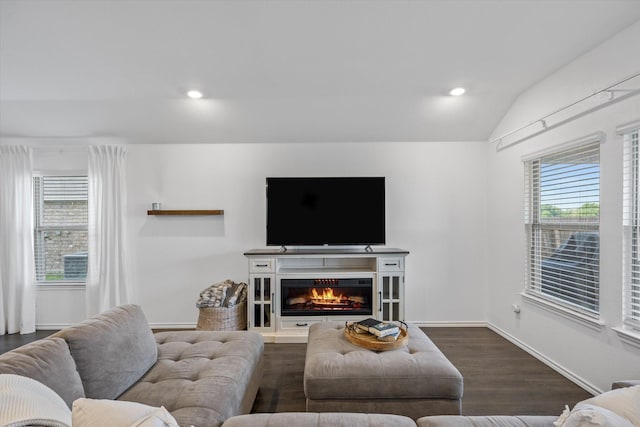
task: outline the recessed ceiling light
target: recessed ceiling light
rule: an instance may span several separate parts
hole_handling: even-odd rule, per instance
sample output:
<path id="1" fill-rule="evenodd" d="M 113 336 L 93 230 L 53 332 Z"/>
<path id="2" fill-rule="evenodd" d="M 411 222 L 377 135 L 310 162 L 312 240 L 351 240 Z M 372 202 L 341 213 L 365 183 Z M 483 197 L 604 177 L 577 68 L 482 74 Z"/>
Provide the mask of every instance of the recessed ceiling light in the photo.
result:
<path id="1" fill-rule="evenodd" d="M 449 93 L 453 96 L 459 96 L 464 94 L 466 90 L 464 88 L 460 87 L 452 89 Z"/>
<path id="2" fill-rule="evenodd" d="M 195 90 L 191 90 L 187 92 L 187 96 L 193 99 L 198 99 L 202 98 L 203 94 L 199 91 Z"/>

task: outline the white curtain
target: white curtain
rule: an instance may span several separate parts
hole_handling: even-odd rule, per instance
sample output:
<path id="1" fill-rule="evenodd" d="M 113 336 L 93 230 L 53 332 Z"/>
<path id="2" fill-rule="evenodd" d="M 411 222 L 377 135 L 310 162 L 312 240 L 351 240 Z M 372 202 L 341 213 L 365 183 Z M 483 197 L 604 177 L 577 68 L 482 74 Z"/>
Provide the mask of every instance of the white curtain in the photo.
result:
<path id="1" fill-rule="evenodd" d="M 33 240 L 32 153 L 30 148 L 22 146 L 0 146 L 0 335 L 19 332 L 24 334 L 35 332 L 35 282 Z"/>
<path id="2" fill-rule="evenodd" d="M 125 233 L 125 166 L 126 150 L 124 146 L 89 146 L 88 180 L 89 184 L 89 236 L 88 247 L 89 257 L 86 294 L 87 314 L 90 316 L 119 305 L 130 303 L 132 298 L 128 279 Z"/>

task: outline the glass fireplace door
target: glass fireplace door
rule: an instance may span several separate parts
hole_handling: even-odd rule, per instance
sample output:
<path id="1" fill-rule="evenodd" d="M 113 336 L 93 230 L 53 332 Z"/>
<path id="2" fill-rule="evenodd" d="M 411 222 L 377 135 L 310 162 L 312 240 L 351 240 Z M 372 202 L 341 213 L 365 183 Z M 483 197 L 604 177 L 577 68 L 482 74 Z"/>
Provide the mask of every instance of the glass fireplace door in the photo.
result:
<path id="1" fill-rule="evenodd" d="M 305 316 L 372 315 L 372 302 L 373 282 L 372 278 L 317 278 L 315 279 L 282 279 L 280 288 L 281 296 L 281 316 Z"/>
<path id="2" fill-rule="evenodd" d="M 260 275 L 251 275 L 251 291 L 249 295 L 249 319 L 252 329 L 267 331 L 274 331 L 275 307 L 275 275 L 265 274 Z"/>

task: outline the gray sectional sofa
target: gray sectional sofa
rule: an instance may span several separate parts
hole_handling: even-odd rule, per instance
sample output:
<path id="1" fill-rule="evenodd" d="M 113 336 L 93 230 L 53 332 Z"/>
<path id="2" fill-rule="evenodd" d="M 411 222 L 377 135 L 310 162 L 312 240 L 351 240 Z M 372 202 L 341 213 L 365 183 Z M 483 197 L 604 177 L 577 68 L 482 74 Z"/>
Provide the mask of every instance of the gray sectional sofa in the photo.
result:
<path id="1" fill-rule="evenodd" d="M 414 421 L 408 417 L 399 415 L 383 414 L 334 413 L 277 413 L 273 414 L 255 414 L 235 416 L 225 422 L 222 427 L 358 427 L 554 427 L 553 423 L 559 417 L 530 416 L 526 417 L 504 416 L 471 417 L 457 416 L 427 416 Z"/>
<path id="2" fill-rule="evenodd" d="M 30 343 L 0 356 L 0 373 L 21 375 L 37 380 L 55 391 L 70 406 L 76 398 L 113 399 L 130 401 L 158 407 L 163 405 L 182 426 L 216 427 L 232 416 L 250 412 L 262 378 L 264 343 L 260 334 L 244 331 L 230 332 L 196 331 L 164 332 L 153 334 L 140 307 L 135 305 L 125 305 L 108 311 L 80 323 L 64 329 L 50 337 Z"/>
<path id="3" fill-rule="evenodd" d="M 136 402 L 156 407 L 164 406 L 182 427 L 226 427 L 331 427 L 335 426 L 370 427 L 552 427 L 558 416 L 483 416 L 439 415 L 422 417 L 415 420 L 403 415 L 367 413 L 306 412 L 302 413 L 249 414 L 262 379 L 264 343 L 261 334 L 244 331 L 224 332 L 202 331 L 178 331 L 153 334 L 140 307 L 135 305 L 125 305 L 108 311 L 45 338 L 0 355 L 0 374 L 22 375 L 43 383 L 57 393 L 70 407 L 75 400 L 82 397 Z M 613 388 L 640 385 L 640 380 L 613 383 Z"/>
<path id="4" fill-rule="evenodd" d="M 554 422 L 558 421 L 560 413 L 556 416 L 474 416 L 452 415 L 438 415 L 421 417 L 415 421 L 406 416 L 387 414 L 329 413 L 278 413 L 274 414 L 255 414 L 235 416 L 225 422 L 222 427 L 333 427 L 337 426 L 352 427 L 390 427 L 394 426 L 411 427 L 555 427 Z M 617 389 L 628 387 L 640 386 L 640 380 L 615 381 L 611 387 L 613 391 L 587 400 L 586 408 L 592 408 L 602 405 L 612 410 L 611 405 L 616 406 L 620 404 L 615 402 L 626 401 L 628 405 L 635 405 L 639 391 L 630 389 L 635 397 L 628 400 L 620 399 L 620 397 L 613 398 L 612 393 L 616 393 Z M 591 425 L 619 425 L 606 423 L 601 418 L 595 418 L 593 423 L 587 423 Z M 639 416 L 636 408 L 628 412 Z M 599 403 L 595 401 L 603 398 Z"/>

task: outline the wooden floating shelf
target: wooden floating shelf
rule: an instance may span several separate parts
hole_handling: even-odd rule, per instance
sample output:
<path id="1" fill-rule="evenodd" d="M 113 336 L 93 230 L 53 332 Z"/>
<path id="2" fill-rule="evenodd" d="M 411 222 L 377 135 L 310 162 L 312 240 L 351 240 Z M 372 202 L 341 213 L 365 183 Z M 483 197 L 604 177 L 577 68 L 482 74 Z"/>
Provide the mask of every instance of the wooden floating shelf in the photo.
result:
<path id="1" fill-rule="evenodd" d="M 201 216 L 220 215 L 224 215 L 224 210 L 148 210 L 147 213 L 149 215 L 172 216 L 188 215 L 193 216 Z"/>

